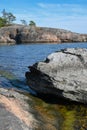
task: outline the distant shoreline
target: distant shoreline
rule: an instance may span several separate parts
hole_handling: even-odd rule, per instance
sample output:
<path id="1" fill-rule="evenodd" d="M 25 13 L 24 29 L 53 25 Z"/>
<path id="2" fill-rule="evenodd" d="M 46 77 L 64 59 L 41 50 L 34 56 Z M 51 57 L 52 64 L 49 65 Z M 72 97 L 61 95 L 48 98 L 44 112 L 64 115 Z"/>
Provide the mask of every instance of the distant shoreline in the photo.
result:
<path id="1" fill-rule="evenodd" d="M 0 28 L 0 44 L 6 45 L 9 44 L 11 45 L 16 44 L 27 43 L 25 44 L 32 43 L 66 43 L 81 42 L 87 42 L 87 34 L 82 34 L 76 33 L 62 29 L 51 28 L 43 27 L 30 26 L 16 25 L 10 25 L 12 26 L 8 26 Z"/>

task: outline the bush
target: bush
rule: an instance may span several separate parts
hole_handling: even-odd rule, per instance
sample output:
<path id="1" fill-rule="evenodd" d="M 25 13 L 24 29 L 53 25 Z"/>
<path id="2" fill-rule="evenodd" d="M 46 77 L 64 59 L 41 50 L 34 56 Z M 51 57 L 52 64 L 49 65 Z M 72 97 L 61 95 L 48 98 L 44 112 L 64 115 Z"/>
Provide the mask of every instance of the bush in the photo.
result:
<path id="1" fill-rule="evenodd" d="M 4 20 L 4 18 L 0 17 L 0 27 L 1 27 L 5 26 L 7 22 L 5 18 Z"/>

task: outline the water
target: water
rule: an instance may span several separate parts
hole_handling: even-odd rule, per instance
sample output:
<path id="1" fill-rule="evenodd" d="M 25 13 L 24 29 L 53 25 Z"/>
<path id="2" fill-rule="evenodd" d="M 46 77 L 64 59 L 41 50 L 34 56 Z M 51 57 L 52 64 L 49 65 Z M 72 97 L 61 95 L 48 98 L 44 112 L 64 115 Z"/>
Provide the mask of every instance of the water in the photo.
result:
<path id="1" fill-rule="evenodd" d="M 54 44 L 50 43 L 52 44 L 36 44 L 22 45 L 4 46 L 0 46 L 0 86 L 11 88 L 15 87 L 17 89 L 22 89 L 23 91 L 26 90 L 26 92 L 32 92 L 26 84 L 25 77 L 25 72 L 28 71 L 28 67 L 36 62 L 40 61 L 46 58 L 47 55 L 55 51 L 66 48 L 87 48 L 87 43 L 72 43 L 58 44 Z M 36 114 L 35 112 L 34 115 L 39 122 L 40 124 L 38 130 L 87 130 L 87 106 L 83 106 L 85 105 L 71 103 L 61 102 L 57 100 L 57 102 L 52 102 L 49 100 L 48 102 L 47 100 L 32 96 L 33 95 L 28 94 L 29 98 L 33 99 L 32 100 L 32 103 L 29 103 L 29 105 L 32 105 L 32 109 L 36 110 Z"/>
<path id="2" fill-rule="evenodd" d="M 64 48 L 68 48 L 79 47 L 87 48 L 87 44 L 85 43 L 77 43 L 71 44 L 73 43 L 68 44 L 64 43 L 66 44 L 37 44 L 21 45 L 5 46 L 0 46 L 0 68 L 2 68 L 11 72 L 17 76 L 17 77 L 24 78 L 25 76 L 25 72 L 28 71 L 28 66 L 33 64 L 34 63 L 42 60 L 46 58 L 45 57 L 49 54 L 53 52 Z"/>

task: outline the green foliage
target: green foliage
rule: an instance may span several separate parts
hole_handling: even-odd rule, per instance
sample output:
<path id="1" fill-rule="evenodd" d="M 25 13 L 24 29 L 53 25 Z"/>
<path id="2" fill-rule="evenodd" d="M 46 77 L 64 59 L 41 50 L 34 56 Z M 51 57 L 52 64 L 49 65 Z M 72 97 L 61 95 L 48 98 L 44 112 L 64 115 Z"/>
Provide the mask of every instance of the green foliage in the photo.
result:
<path id="1" fill-rule="evenodd" d="M 4 8 L 1 13 L 2 13 L 2 16 L 0 18 L 0 27 L 7 26 L 11 25 L 13 22 L 14 20 L 15 22 L 16 18 L 11 12 L 7 12 Z M 36 23 L 35 22 L 31 20 L 29 23 L 29 26 L 36 26 Z M 23 25 L 27 25 L 27 24 L 26 20 L 22 19 L 23 20 L 19 20 L 21 21 Z"/>
<path id="2" fill-rule="evenodd" d="M 34 21 L 30 21 L 29 25 L 32 26 L 36 26 L 36 23 Z"/>
<path id="3" fill-rule="evenodd" d="M 1 11 L 2 15 L 2 18 L 6 19 L 7 15 L 7 13 L 4 8 L 2 12 Z"/>
<path id="4" fill-rule="evenodd" d="M 23 20 L 19 20 L 21 21 L 23 25 L 27 25 L 27 24 L 26 20 L 22 19 Z"/>
<path id="5" fill-rule="evenodd" d="M 6 24 L 12 24 L 13 22 L 14 20 L 15 22 L 16 18 L 11 12 L 6 12 L 4 8 L 3 10 L 2 13 L 2 17 L 5 21 L 6 19 Z"/>
<path id="6" fill-rule="evenodd" d="M 14 20 L 15 22 L 16 18 L 13 14 L 9 12 L 7 15 L 7 18 L 6 19 L 8 24 L 14 23 L 13 22 Z"/>
<path id="7" fill-rule="evenodd" d="M 0 17 L 0 27 L 1 27 L 5 26 L 7 22 L 5 18 L 4 20 L 4 18 Z"/>

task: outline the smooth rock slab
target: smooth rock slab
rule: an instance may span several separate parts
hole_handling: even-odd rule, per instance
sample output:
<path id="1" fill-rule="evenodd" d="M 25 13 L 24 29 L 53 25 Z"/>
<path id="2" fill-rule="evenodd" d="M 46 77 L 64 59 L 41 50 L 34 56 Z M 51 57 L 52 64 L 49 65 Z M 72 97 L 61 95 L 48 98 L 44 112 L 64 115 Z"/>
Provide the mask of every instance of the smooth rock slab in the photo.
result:
<path id="1" fill-rule="evenodd" d="M 78 49 L 73 48 L 71 49 L 69 49 L 61 50 L 57 52 L 51 54 L 47 57 L 45 61 L 40 62 L 33 64 L 35 65 L 29 66 L 30 71 L 28 72 L 26 72 L 26 77 L 28 85 L 34 90 L 39 93 L 44 94 L 50 94 L 67 99 L 74 101 L 82 102 L 83 103 L 87 103 L 87 49 L 83 49 L 77 48 Z"/>
<path id="2" fill-rule="evenodd" d="M 22 126 L 25 124 L 21 124 L 23 123 L 21 122 L 20 121 L 20 120 L 14 115 L 7 110 L 6 109 L 1 103 L 0 105 L 0 130 L 23 130 Z M 26 127 L 24 128 L 28 127 L 25 125 Z M 29 128 L 25 129 L 28 130 L 28 129 Z"/>

